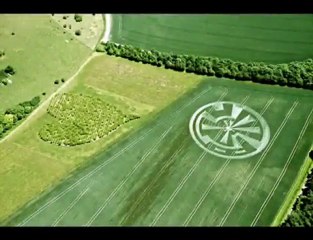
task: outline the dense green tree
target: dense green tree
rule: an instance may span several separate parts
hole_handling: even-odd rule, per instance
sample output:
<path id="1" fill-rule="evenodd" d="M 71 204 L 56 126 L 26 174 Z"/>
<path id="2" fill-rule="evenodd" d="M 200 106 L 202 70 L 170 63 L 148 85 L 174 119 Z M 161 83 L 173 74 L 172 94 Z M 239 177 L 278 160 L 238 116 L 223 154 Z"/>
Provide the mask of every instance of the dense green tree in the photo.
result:
<path id="1" fill-rule="evenodd" d="M 8 65 L 4 70 L 5 73 L 7 74 L 14 75 L 16 72 L 12 66 Z"/>
<path id="2" fill-rule="evenodd" d="M 82 15 L 76 14 L 75 13 L 74 18 L 76 22 L 81 22 L 83 20 Z"/>

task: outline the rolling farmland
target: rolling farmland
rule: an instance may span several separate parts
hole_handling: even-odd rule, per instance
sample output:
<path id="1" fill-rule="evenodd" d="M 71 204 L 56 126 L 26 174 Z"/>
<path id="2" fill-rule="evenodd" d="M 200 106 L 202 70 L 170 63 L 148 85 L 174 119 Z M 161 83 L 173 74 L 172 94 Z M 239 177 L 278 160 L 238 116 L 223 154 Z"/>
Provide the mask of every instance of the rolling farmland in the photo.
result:
<path id="1" fill-rule="evenodd" d="M 303 164 L 310 147 L 313 130 L 313 107 L 310 91 L 247 84 L 212 78 L 202 82 L 197 89 L 188 93 L 159 113 L 156 118 L 109 149 L 95 156 L 93 163 L 23 210 L 6 224 L 23 226 L 42 225 L 60 226 L 65 225 L 83 225 L 87 226 L 106 225 L 141 225 L 156 226 L 160 225 L 199 226 L 209 225 L 226 226 L 230 225 L 247 226 L 257 226 L 270 225 L 276 216 Z M 191 134 L 193 127 L 202 127 L 194 132 L 210 130 L 208 134 L 202 135 L 202 143 L 197 143 Z M 211 104 L 204 115 L 197 115 L 199 109 L 207 104 Z M 206 142 L 208 135 L 212 141 Z M 191 122 L 193 115 L 196 120 Z M 224 146 L 235 147 L 231 149 Z"/>
<path id="2" fill-rule="evenodd" d="M 271 63 L 280 63 L 306 59 L 312 57 L 313 51 L 313 16 L 302 14 L 297 15 L 279 14 L 256 15 L 242 14 L 234 14 L 230 15 L 222 14 L 198 15 L 159 15 L 155 14 L 147 15 L 135 15 L 129 14 L 121 15 L 115 14 L 113 17 L 113 26 L 111 34 L 111 40 L 115 42 L 126 44 L 131 44 L 138 47 L 149 49 L 155 48 L 160 51 L 207 56 L 213 56 L 247 62 L 254 61 L 261 61 Z"/>
<path id="3" fill-rule="evenodd" d="M 135 114 L 141 118 L 123 125 L 108 135 L 90 144 L 84 144 L 71 147 L 64 147 L 51 144 L 40 139 L 40 133 L 47 125 L 55 123 L 56 119 L 49 114 L 45 109 L 28 123 L 24 130 L 18 132 L 6 141 L 0 143 L 0 186 L 0 222 L 12 215 L 30 201 L 37 199 L 39 195 L 55 186 L 69 176 L 74 170 L 92 162 L 94 154 L 105 150 L 114 143 L 119 141 L 128 132 L 137 128 L 154 117 L 153 112 L 157 112 L 191 89 L 195 88 L 202 78 L 201 76 L 193 75 L 160 69 L 149 66 L 128 61 L 124 59 L 102 55 L 93 58 L 75 78 L 68 88 L 69 94 L 87 95 L 115 106 L 127 115 Z M 76 113 L 71 117 L 85 116 L 90 119 L 90 114 L 75 103 Z M 62 127 L 66 128 L 71 126 L 63 122 Z M 90 122 L 82 125 L 91 127 Z"/>
<path id="4" fill-rule="evenodd" d="M 105 35 L 102 15 L 83 16 L 83 21 L 75 21 L 74 14 L 46 15 L 2 15 L 0 23 L 3 54 L 0 58 L 1 70 L 11 63 L 17 71 L 8 84 L 0 88 L 1 97 L 0 111 L 36 94 L 42 95 L 44 100 L 62 90 L 51 102 L 47 100 L 25 125 L 0 144 L 0 224 L 11 226 L 267 226 L 280 224 L 290 208 L 312 163 L 307 155 L 312 148 L 313 128 L 313 103 L 311 90 L 253 83 L 259 78 L 270 84 L 272 79 L 300 83 L 286 86 L 312 86 L 312 60 L 302 63 L 279 64 L 279 68 L 272 65 L 311 58 L 313 53 L 313 16 L 308 14 L 236 15 L 150 15 L 114 14 L 107 23 Z M 97 43 L 109 36 L 112 42 L 131 45 L 135 48 L 112 43 L 113 48 L 106 51 L 108 55 L 98 52 L 89 56 Z M 0 115 L 0 129 L 14 116 L 7 112 L 4 118 Z M 195 55 L 183 61 L 176 54 Z M 221 57 L 221 64 L 214 58 L 197 58 L 196 56 Z M 165 51 L 163 55 L 142 49 Z M 252 61 L 262 61 L 270 64 L 256 63 Z"/>
<path id="5" fill-rule="evenodd" d="M 63 78 L 67 79 L 76 72 L 79 67 L 88 57 L 91 53 L 90 49 L 75 39 L 68 33 L 63 33 L 62 27 L 53 21 L 49 15 L 40 14 L 36 15 L 26 14 L 0 14 L 0 30 L 1 28 L 0 40 L 1 44 L 0 49 L 4 50 L 6 54 L 4 58 L 0 59 L 0 70 L 10 64 L 16 69 L 17 73 L 11 77 L 13 83 L 5 87 L 0 87 L 1 100 L 0 107 L 1 112 L 8 108 L 42 93 L 46 93 L 45 99 L 60 86 L 54 84 L 54 80 Z"/>

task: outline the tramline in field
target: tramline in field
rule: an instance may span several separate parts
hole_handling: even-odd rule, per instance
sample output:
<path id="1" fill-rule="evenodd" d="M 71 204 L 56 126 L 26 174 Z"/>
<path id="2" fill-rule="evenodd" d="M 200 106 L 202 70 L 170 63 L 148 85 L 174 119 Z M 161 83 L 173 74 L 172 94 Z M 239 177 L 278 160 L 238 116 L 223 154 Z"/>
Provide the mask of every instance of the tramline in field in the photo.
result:
<path id="1" fill-rule="evenodd" d="M 277 215 L 289 189 L 301 168 L 310 145 L 305 139 L 312 137 L 312 103 L 309 95 L 299 95 L 297 90 L 287 95 L 279 90 L 275 93 L 270 91 L 270 87 L 258 86 L 253 88 L 242 83 L 234 82 L 237 87 L 226 87 L 221 80 L 204 80 L 196 90 L 188 93 L 163 111 L 151 122 L 108 150 L 98 155 L 92 165 L 81 171 L 51 192 L 27 208 L 9 223 L 23 226 L 36 225 L 83 225 L 87 226 L 108 225 L 218 225 L 238 225 L 242 226 L 257 225 L 270 225 Z"/>
<path id="2" fill-rule="evenodd" d="M 0 144 L 0 221 L 2 225 L 18 226 L 265 226 L 281 224 L 287 215 L 312 164 L 308 156 L 311 149 L 313 136 L 312 61 L 313 46 L 312 15 L 307 14 L 263 15 L 247 14 L 167 15 L 97 14 L 53 14 L 37 16 L 2 15 L 0 64 L 5 71 L 18 73 L 10 76 L 12 81 L 1 88 L 3 99 L 0 106 L 0 136 L 3 132 Z M 309 200 L 313 191 L 308 186 L 285 223 L 292 225 L 311 225 Z M 43 68 L 33 71 L 44 62 Z M 23 102 L 27 96 L 33 100 Z"/>

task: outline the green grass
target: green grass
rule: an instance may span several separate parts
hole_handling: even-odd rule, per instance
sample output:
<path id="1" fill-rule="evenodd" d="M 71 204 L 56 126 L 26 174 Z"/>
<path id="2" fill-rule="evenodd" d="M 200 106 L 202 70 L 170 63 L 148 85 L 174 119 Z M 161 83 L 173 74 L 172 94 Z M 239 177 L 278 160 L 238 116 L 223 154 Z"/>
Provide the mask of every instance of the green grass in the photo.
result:
<path id="1" fill-rule="evenodd" d="M 125 44 L 131 44 L 143 48 L 149 49 L 154 48 L 161 51 L 189 54 L 213 56 L 247 62 L 254 61 L 260 61 L 272 63 L 280 63 L 311 58 L 313 54 L 313 14 L 266 14 L 233 14 L 229 15 L 225 14 L 195 15 L 159 15 L 155 14 L 151 15 L 138 15 L 126 14 L 124 15 L 113 15 L 112 41 Z"/>
<path id="2" fill-rule="evenodd" d="M 10 15 L 0 14 L 0 36 L 1 48 L 5 51 L 6 55 L 0 59 L 0 70 L 9 65 L 13 66 L 17 73 L 11 77 L 13 83 L 1 88 L 0 89 L 1 100 L 0 107 L 0 112 L 19 103 L 32 98 L 46 91 L 46 95 L 43 100 L 55 91 L 60 85 L 55 85 L 54 80 L 63 78 L 66 79 L 75 73 L 79 67 L 86 59 L 91 52 L 91 50 L 76 39 L 70 40 L 73 37 L 68 33 L 63 33 L 62 27 L 53 21 L 49 15 L 37 15 L 25 14 L 21 15 L 11 14 Z M 10 35 L 13 31 L 16 35 Z"/>
<path id="3" fill-rule="evenodd" d="M 102 138 L 95 142 L 72 147 L 61 147 L 47 143 L 41 140 L 38 134 L 43 127 L 55 119 L 48 114 L 39 114 L 28 123 L 28 127 L 18 132 L 5 142 L 0 143 L 0 222 L 11 215 L 31 200 L 36 199 L 39 194 L 54 186 L 78 168 L 91 161 L 90 157 L 103 150 L 129 132 L 139 127 L 154 116 L 148 113 L 159 111 L 188 90 L 195 87 L 200 81 L 201 77 L 162 69 L 157 69 L 151 66 L 132 62 L 122 59 L 102 55 L 91 60 L 77 77 L 68 87 L 71 93 L 80 93 L 96 97 L 119 108 L 124 114 L 135 114 L 141 116 L 139 120 L 131 121 L 125 124 L 109 135 Z"/>
<path id="4" fill-rule="evenodd" d="M 186 223 L 190 225 L 231 225 L 248 226 L 254 223 L 259 226 L 270 225 L 287 197 L 287 193 L 301 170 L 311 145 L 313 134 L 311 93 L 305 90 L 291 89 L 211 78 L 203 81 L 196 90 L 189 92 L 155 116 L 151 115 L 150 121 L 118 143 L 94 156 L 92 164 L 77 172 L 70 178 L 21 211 L 6 224 L 11 225 L 22 223 L 26 225 L 144 225 L 182 225 Z M 261 153 L 248 158 L 232 160 L 220 158 L 205 152 L 191 138 L 188 127 L 190 118 L 197 109 L 205 104 L 219 100 L 243 103 L 261 114 L 269 125 L 271 133 L 270 142 Z M 201 204 L 195 207 L 203 195 Z"/>
<path id="5" fill-rule="evenodd" d="M 53 14 L 52 19 L 62 27 L 64 31 L 68 32 L 75 38 L 84 44 L 91 49 L 94 49 L 99 40 L 102 36 L 104 31 L 104 24 L 102 14 L 78 14 L 82 16 L 82 22 L 76 22 L 74 18 L 74 14 Z M 81 30 L 81 35 L 79 36 L 75 35 L 75 30 Z M 66 15 L 66 19 L 62 18 Z M 68 26 L 71 25 L 71 28 Z M 66 27 L 64 28 L 64 24 Z"/>

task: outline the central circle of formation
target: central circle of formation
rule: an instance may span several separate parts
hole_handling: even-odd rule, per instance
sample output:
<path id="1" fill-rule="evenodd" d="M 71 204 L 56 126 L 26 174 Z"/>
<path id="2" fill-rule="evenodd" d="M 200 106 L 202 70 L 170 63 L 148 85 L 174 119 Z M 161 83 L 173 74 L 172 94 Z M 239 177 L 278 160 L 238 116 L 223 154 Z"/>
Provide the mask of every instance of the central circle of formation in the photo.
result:
<path id="1" fill-rule="evenodd" d="M 225 101 L 220 101 L 207 104 L 199 108 L 192 116 L 189 123 L 189 127 L 190 133 L 197 145 L 206 151 L 218 157 L 230 159 L 241 159 L 251 157 L 261 152 L 268 144 L 270 137 L 270 129 L 264 118 L 258 113 L 252 109 L 244 105 L 238 103 Z"/>

